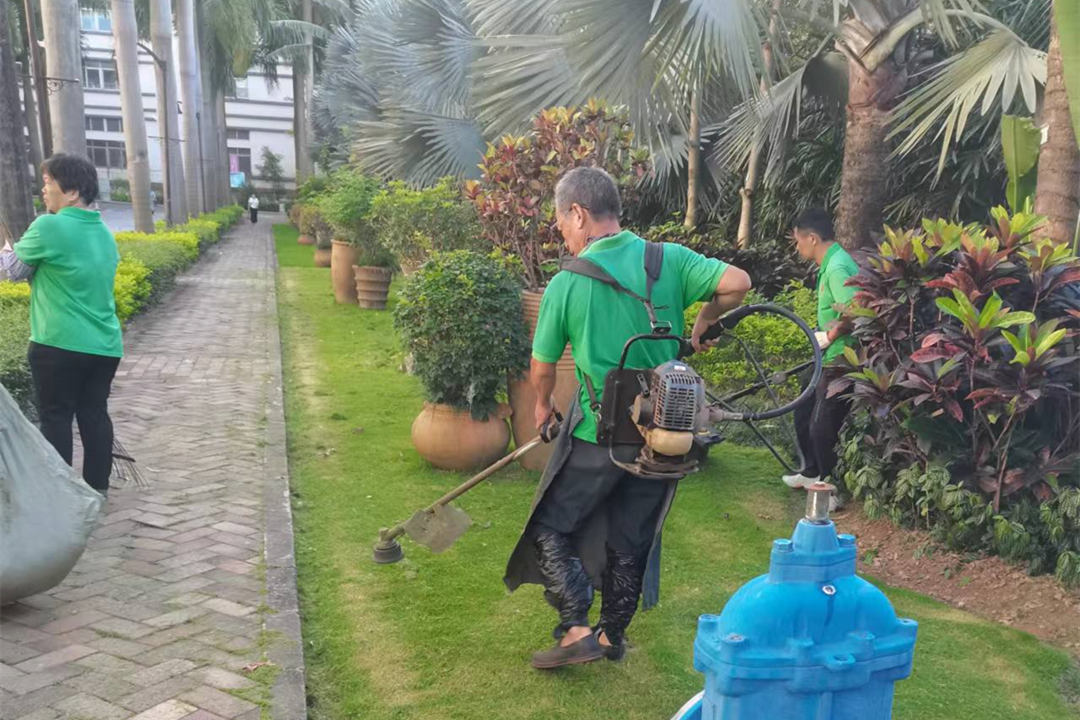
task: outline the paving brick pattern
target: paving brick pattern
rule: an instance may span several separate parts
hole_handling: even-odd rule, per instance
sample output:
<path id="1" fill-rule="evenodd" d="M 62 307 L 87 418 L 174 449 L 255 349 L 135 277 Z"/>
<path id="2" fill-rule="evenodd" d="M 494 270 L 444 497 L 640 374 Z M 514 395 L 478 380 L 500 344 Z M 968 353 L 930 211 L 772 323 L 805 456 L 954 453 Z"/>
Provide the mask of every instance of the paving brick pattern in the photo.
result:
<path id="1" fill-rule="evenodd" d="M 160 306 L 136 320 L 125 336 L 127 354 L 118 371 L 110 406 L 117 433 L 151 484 L 148 489 L 113 488 L 102 520 L 76 567 L 60 586 L 0 609 L 0 720 L 112 719 L 166 720 L 259 719 L 258 684 L 248 677 L 249 666 L 267 657 L 279 670 L 271 691 L 263 691 L 271 717 L 296 720 L 305 716 L 302 660 L 288 498 L 281 399 L 281 371 L 274 282 L 275 263 L 270 232 L 273 214 L 253 227 L 244 221 L 178 282 L 176 288 Z"/>

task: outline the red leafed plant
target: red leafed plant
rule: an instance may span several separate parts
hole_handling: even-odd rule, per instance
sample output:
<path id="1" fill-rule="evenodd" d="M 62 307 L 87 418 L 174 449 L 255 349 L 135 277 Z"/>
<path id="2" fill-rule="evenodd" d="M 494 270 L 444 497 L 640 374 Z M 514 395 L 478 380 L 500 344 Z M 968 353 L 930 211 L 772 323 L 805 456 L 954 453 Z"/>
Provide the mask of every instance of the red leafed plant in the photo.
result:
<path id="1" fill-rule="evenodd" d="M 552 274 L 560 252 L 561 238 L 554 226 L 554 187 L 565 170 L 580 166 L 597 166 L 609 172 L 620 187 L 625 207 L 635 200 L 640 182 L 650 171 L 649 151 L 633 146 L 633 133 L 625 110 L 613 108 L 594 99 L 579 107 L 556 107 L 543 110 L 533 119 L 531 130 L 524 136 L 505 136 L 488 146 L 480 166 L 482 173 L 481 180 L 466 182 L 466 195 L 476 206 L 485 238 L 496 248 L 519 257 L 523 261 L 525 281 L 529 289 L 540 290 Z"/>
<path id="2" fill-rule="evenodd" d="M 955 546 L 980 546 L 1029 563 L 1033 571 L 1055 570 L 1070 582 L 1080 582 L 1080 370 L 1076 342 L 1080 325 L 1080 262 L 1067 247 L 1040 236 L 1041 218 L 1023 213 L 1011 216 L 999 207 L 989 228 L 924 220 L 922 231 L 887 231 L 885 243 L 861 260 L 859 274 L 848 282 L 858 288 L 850 313 L 861 350 L 845 352 L 850 371 L 830 384 L 829 393 L 851 391 L 859 416 L 848 434 L 844 452 L 844 480 L 855 495 L 863 498 L 870 513 L 885 512 L 900 522 L 923 523 Z"/>

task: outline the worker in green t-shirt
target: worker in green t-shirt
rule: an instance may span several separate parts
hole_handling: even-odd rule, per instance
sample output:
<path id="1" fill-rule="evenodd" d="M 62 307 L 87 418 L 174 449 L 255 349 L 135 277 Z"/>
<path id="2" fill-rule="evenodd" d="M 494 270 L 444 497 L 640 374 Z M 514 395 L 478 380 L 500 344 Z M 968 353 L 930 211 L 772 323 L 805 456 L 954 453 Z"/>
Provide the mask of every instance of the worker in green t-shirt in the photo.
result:
<path id="1" fill-rule="evenodd" d="M 675 482 L 636 477 L 611 462 L 608 447 L 597 444 L 597 425 L 585 382 L 587 378 L 600 401 L 606 374 L 616 367 L 627 339 L 650 331 L 650 321 L 643 302 L 591 277 L 564 271 L 556 275 L 545 290 L 533 342 L 531 381 L 536 392 L 535 423 L 540 429 L 554 417 L 553 396 L 557 362 L 569 342 L 582 388 L 567 417 L 540 485 L 530 518 L 508 564 L 504 581 L 511 591 L 523 583 L 542 584 L 547 599 L 559 612 L 555 647 L 533 654 L 532 666 L 544 669 L 608 658 L 616 661 L 624 654 L 624 634 L 642 597 L 646 609 L 658 601 L 660 531 L 674 494 Z M 615 181 L 601 169 L 583 167 L 568 171 L 557 185 L 555 195 L 556 222 L 569 252 L 603 267 L 624 289 L 646 296 L 645 240 L 620 227 L 621 204 Z M 660 321 L 670 322 L 672 334 L 683 334 L 684 309 L 701 300 L 706 302 L 692 330 L 693 344 L 700 349 L 700 337 L 724 312 L 739 305 L 750 287 L 749 277 L 741 270 L 677 244 L 664 243 L 659 275 L 653 284 L 651 298 Z M 628 355 L 627 367 L 651 368 L 676 357 L 676 342 L 633 344 Z M 590 627 L 589 614 L 595 587 L 603 592 L 598 627 Z M 639 447 L 618 446 L 615 451 L 620 462 L 632 461 Z"/>
<path id="2" fill-rule="evenodd" d="M 0 279 L 31 281 L 30 312 L 31 339 L 28 356 L 43 435 L 69 465 L 73 460 L 72 420 L 77 420 L 84 451 L 83 478 L 92 488 L 106 495 L 112 466 L 113 427 L 106 407 L 112 381 L 122 355 L 122 337 L 114 300 L 114 282 L 119 259 L 116 242 L 97 211 L 88 208 L 98 197 L 97 169 L 87 158 L 59 153 L 42 163 L 43 199 L 48 214 L 37 217 L 13 248 L 0 253 Z"/>
<path id="3" fill-rule="evenodd" d="M 817 287 L 817 340 L 823 351 L 823 361 L 828 364 L 854 343 L 840 310 L 852 300 L 856 290 L 846 282 L 858 272 L 858 266 L 844 248 L 835 240 L 832 220 L 824 209 L 812 208 L 802 213 L 794 224 L 792 234 L 797 252 L 804 259 L 813 261 L 819 267 Z M 825 368 L 812 401 L 808 400 L 795 410 L 794 419 L 801 462 L 800 472 L 783 476 L 783 481 L 792 488 L 802 488 L 831 476 L 837 461 L 836 447 L 842 425 L 850 410 L 850 399 L 845 394 L 827 398 L 828 383 L 838 375 L 834 369 Z"/>

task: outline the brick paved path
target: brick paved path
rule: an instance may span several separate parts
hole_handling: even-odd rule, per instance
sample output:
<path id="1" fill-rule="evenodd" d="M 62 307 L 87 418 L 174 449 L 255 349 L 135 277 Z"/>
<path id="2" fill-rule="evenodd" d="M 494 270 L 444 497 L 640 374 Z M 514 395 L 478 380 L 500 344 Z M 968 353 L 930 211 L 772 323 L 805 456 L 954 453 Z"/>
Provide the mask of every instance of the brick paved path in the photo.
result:
<path id="1" fill-rule="evenodd" d="M 258 719 L 263 707 L 275 718 L 294 720 L 305 717 L 303 670 L 296 599 L 281 400 L 281 370 L 274 287 L 274 259 L 270 215 L 253 227 L 244 221 L 183 278 L 161 305 L 136 321 L 126 335 L 127 356 L 119 369 L 110 406 L 119 438 L 135 456 L 151 485 L 149 489 L 113 488 L 106 513 L 74 571 L 60 586 L 0 610 L 0 716 L 1 720 L 110 719 L 169 720 Z M 268 660 L 272 664 L 253 670 L 253 664 Z"/>

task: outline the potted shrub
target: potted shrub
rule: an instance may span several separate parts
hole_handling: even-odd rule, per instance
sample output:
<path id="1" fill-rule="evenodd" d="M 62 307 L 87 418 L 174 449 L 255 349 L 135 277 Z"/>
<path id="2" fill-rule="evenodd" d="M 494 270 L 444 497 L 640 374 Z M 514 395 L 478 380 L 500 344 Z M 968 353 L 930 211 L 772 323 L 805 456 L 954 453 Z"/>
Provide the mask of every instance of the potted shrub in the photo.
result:
<path id="1" fill-rule="evenodd" d="M 368 218 L 372 200 L 379 187 L 378 181 L 351 168 L 342 168 L 333 174 L 329 183 L 329 193 L 323 196 L 320 203 L 323 213 L 333 229 L 330 266 L 335 299 L 339 303 L 353 304 L 357 302 L 357 290 L 353 266 L 358 264 L 360 255 L 370 256 L 377 255 L 372 231 Z"/>
<path id="2" fill-rule="evenodd" d="M 432 252 L 459 249 L 481 249 L 483 242 L 475 207 L 464 199 L 459 183 L 454 178 L 445 177 L 429 188 L 414 189 L 400 181 L 393 181 L 376 195 L 372 202 L 370 221 L 378 243 L 392 254 L 403 272 L 408 275 L 419 268 Z"/>
<path id="3" fill-rule="evenodd" d="M 498 405 L 497 394 L 508 374 L 520 372 L 528 365 L 529 348 L 527 334 L 520 320 L 520 278 L 505 261 L 470 250 L 434 253 L 426 264 L 406 280 L 394 310 L 394 323 L 414 361 L 414 373 L 422 381 L 426 402 L 412 427 L 412 440 L 419 454 L 437 467 L 459 470 L 485 466 L 504 453 L 510 434 L 506 421 L 507 407 Z"/>
<path id="4" fill-rule="evenodd" d="M 299 208 L 296 214 L 298 222 L 297 225 L 299 232 L 298 243 L 302 245 L 314 245 L 316 241 L 316 223 L 319 219 L 317 206 L 311 201 L 307 201 L 303 203 L 298 203 L 295 207 Z"/>
<path id="5" fill-rule="evenodd" d="M 544 286 L 557 269 L 563 243 L 554 225 L 554 188 L 563 171 L 579 166 L 597 166 L 609 172 L 620 187 L 625 209 L 635 200 L 640 181 L 650 170 L 648 150 L 635 148 L 627 111 L 614 109 L 601 102 L 591 100 L 582 107 L 555 107 L 540 112 L 534 119 L 529 134 L 520 137 L 504 136 L 495 144 L 489 144 L 481 163 L 481 179 L 465 183 L 466 195 L 476 207 L 483 237 L 495 248 L 520 258 L 524 266 L 525 290 L 521 298 L 530 339 L 535 328 Z M 510 379 L 510 399 L 515 442 L 520 445 L 537 435 L 532 416 L 536 396 L 524 375 Z M 578 387 L 569 347 L 558 363 L 555 399 L 560 409 L 565 411 Z M 524 455 L 521 462 L 528 469 L 543 469 L 551 450 L 550 446 Z"/>

